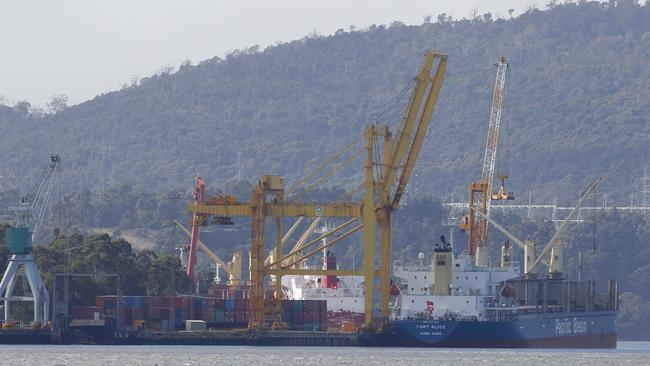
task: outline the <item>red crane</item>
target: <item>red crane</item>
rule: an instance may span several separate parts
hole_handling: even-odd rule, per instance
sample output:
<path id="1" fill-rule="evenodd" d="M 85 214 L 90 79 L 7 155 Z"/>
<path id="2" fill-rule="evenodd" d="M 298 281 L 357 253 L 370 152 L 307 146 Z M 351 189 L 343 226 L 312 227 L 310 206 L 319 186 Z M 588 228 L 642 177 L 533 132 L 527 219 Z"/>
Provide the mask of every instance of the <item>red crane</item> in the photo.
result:
<path id="1" fill-rule="evenodd" d="M 196 254 L 198 242 L 200 225 L 206 220 L 207 216 L 195 212 L 193 215 L 188 262 L 187 269 L 187 274 L 195 284 L 196 280 L 194 274 L 194 268 L 196 261 Z M 205 185 L 203 180 L 199 175 L 195 179 L 195 190 L 193 196 L 195 203 L 204 202 Z"/>

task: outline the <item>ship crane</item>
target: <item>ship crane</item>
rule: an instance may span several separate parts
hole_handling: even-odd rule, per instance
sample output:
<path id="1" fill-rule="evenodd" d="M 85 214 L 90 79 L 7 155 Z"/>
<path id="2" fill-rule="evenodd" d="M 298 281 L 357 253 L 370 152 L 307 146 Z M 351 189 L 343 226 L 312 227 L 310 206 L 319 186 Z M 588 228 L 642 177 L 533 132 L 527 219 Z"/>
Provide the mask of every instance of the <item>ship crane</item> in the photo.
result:
<path id="1" fill-rule="evenodd" d="M 493 184 L 502 112 L 505 98 L 505 90 L 508 64 L 505 57 L 501 57 L 496 64 L 496 75 L 492 99 L 485 152 L 480 180 L 470 184 L 469 195 L 469 207 L 468 214 L 461 223 L 460 227 L 468 232 L 468 254 L 474 257 L 476 266 L 488 266 L 487 246 L 488 234 L 488 222 L 485 218 L 489 215 L 491 200 L 514 200 L 513 194 L 506 191 L 504 184 L 507 174 L 500 175 L 501 185 L 498 192 L 493 193 Z M 481 211 L 485 216 L 475 214 L 475 211 Z"/>
<path id="2" fill-rule="evenodd" d="M 58 170 L 60 159 L 60 155 L 51 155 L 50 160 L 41 175 L 38 182 L 26 195 L 21 198 L 18 206 L 12 208 L 15 214 L 15 226 L 7 228 L 5 234 L 5 243 L 8 249 L 12 254 L 0 284 L 0 299 L 4 304 L 4 321 L 10 321 L 11 303 L 17 301 L 33 303 L 33 321 L 40 324 L 49 321 L 49 295 L 38 270 L 32 254 L 32 244 L 37 241 L 48 206 L 55 182 L 55 175 Z M 31 297 L 26 293 L 22 296 L 17 296 L 13 294 L 18 274 L 22 266 L 31 292 Z"/>
<path id="3" fill-rule="evenodd" d="M 187 274 L 196 286 L 197 280 L 194 273 L 194 268 L 196 264 L 196 253 L 199 248 L 205 253 L 222 269 L 228 273 L 229 277 L 228 284 L 236 286 L 242 285 L 241 270 L 241 252 L 238 251 L 234 253 L 232 262 L 228 263 L 222 260 L 203 243 L 199 240 L 200 228 L 206 221 L 209 215 L 194 212 L 192 216 L 192 226 L 191 231 L 185 228 L 181 223 L 176 220 L 176 224 L 187 234 L 190 236 L 190 241 L 187 265 Z M 195 204 L 208 202 L 216 204 L 225 203 L 236 203 L 236 197 L 228 195 L 222 195 L 206 200 L 205 193 L 205 184 L 203 179 L 199 175 L 195 179 L 195 190 L 193 194 Z M 215 216 L 213 223 L 221 225 L 233 225 L 231 218 L 227 216 Z"/>
<path id="4" fill-rule="evenodd" d="M 599 177 L 590 184 L 581 196 L 577 203 L 567 217 L 544 247 L 541 252 L 537 253 L 535 247 L 535 241 L 527 239 L 523 241 L 519 239 L 487 215 L 475 208 L 476 214 L 487 221 L 508 238 L 524 250 L 525 261 L 524 266 L 524 274 L 529 277 L 537 275 L 538 264 L 542 263 L 548 267 L 549 276 L 553 277 L 561 275 L 563 270 L 563 251 L 564 241 L 560 239 L 565 235 L 570 227 L 569 225 L 577 216 L 580 209 L 588 197 L 596 188 L 603 179 Z"/>
<path id="5" fill-rule="evenodd" d="M 205 244 L 197 237 L 196 242 L 197 248 L 204 252 L 216 265 L 216 270 L 222 269 L 224 271 L 228 274 L 228 280 L 227 284 L 231 286 L 238 286 L 243 285 L 242 276 L 242 264 L 241 259 L 242 253 L 239 251 L 234 252 L 231 262 L 227 263 L 219 257 Z M 186 228 L 179 220 L 175 220 L 176 225 L 186 234 L 191 238 L 192 234 L 191 230 Z"/>

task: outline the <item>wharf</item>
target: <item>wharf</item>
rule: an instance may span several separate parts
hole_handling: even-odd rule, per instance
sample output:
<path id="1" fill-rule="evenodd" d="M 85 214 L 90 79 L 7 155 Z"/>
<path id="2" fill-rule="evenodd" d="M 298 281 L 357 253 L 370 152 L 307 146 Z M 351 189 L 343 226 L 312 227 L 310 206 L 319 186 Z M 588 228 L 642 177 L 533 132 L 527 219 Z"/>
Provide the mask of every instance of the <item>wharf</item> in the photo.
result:
<path id="1" fill-rule="evenodd" d="M 54 339 L 54 332 L 47 329 L 39 329 L 35 330 L 22 328 L 18 328 L 14 329 L 4 329 L 0 330 L 0 344 L 51 344 L 56 343 Z"/>
<path id="2" fill-rule="evenodd" d="M 262 346 L 335 346 L 342 347 L 359 345 L 359 339 L 356 333 L 325 332 L 317 331 L 274 331 L 222 330 L 218 331 L 210 330 L 206 331 L 150 332 L 121 340 L 123 344 L 173 345 L 239 345 Z"/>

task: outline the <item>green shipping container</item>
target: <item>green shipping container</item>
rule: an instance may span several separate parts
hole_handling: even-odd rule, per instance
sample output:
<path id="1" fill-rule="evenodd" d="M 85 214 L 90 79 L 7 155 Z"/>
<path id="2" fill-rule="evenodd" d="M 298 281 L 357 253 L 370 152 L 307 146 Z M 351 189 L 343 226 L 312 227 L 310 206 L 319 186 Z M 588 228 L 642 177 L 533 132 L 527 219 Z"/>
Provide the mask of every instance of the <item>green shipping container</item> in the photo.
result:
<path id="1" fill-rule="evenodd" d="M 215 312 L 214 310 L 213 320 L 216 322 L 224 322 L 225 320 L 225 314 L 223 310 L 216 310 Z"/>
<path id="2" fill-rule="evenodd" d="M 32 244 L 31 235 L 27 228 L 13 228 L 11 227 L 6 229 L 5 234 L 5 243 L 9 251 L 14 254 L 29 254 L 32 249 Z"/>

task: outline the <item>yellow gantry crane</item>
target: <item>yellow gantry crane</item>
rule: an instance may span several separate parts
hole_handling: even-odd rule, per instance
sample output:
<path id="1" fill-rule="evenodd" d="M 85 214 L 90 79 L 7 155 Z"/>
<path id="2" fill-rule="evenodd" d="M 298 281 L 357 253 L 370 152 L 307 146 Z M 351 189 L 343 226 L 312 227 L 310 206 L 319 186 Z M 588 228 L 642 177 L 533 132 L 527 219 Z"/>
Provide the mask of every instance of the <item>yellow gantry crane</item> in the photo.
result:
<path id="1" fill-rule="evenodd" d="M 264 311 L 279 305 L 265 304 L 264 287 L 267 276 L 275 276 L 276 297 L 281 293 L 281 277 L 285 275 L 313 275 L 364 276 L 366 325 L 370 325 L 374 319 L 387 320 L 389 312 L 392 237 L 391 224 L 391 214 L 398 207 L 412 173 L 423 142 L 440 92 L 446 69 L 447 55 L 437 52 L 427 52 L 421 70 L 415 78 L 415 86 L 405 114 L 394 136 L 387 126 L 374 125 L 367 128 L 365 134 L 365 144 L 366 156 L 364 170 L 365 193 L 361 203 L 347 201 L 322 203 L 286 202 L 283 178 L 269 174 L 261 178 L 252 193 L 250 201 L 233 203 L 195 202 L 190 204 L 188 209 L 195 214 L 220 217 L 251 217 L 250 286 L 251 328 L 263 327 L 270 320 Z M 333 270 L 296 268 L 297 264 L 363 229 L 363 264 L 361 269 L 339 269 Z M 348 218 L 343 223 L 307 243 L 307 236 L 285 254 L 282 245 L 295 229 L 296 224 L 283 236 L 282 217 L 296 217 L 300 221 L 304 217 L 325 218 Z M 264 257 L 266 218 L 274 218 L 276 235 L 271 257 Z M 379 313 L 375 317 L 374 306 L 375 281 L 378 277 L 379 285 Z M 325 245 L 306 251 L 311 247 L 335 233 L 341 233 Z M 377 226 L 380 234 L 379 249 L 379 269 L 375 259 Z M 434 71 L 434 63 L 437 59 L 437 64 Z"/>

